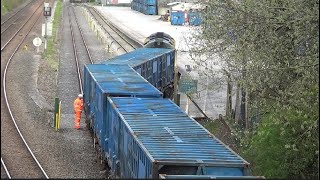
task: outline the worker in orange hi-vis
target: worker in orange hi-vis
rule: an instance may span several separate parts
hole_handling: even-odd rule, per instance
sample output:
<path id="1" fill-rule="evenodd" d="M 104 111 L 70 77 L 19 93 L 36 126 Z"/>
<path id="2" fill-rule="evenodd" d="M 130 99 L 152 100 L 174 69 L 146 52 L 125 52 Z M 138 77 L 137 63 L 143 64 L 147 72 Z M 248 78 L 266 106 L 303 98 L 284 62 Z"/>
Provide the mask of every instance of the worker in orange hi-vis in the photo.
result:
<path id="1" fill-rule="evenodd" d="M 74 123 L 75 121 L 75 125 L 74 128 L 79 129 L 80 129 L 80 120 L 83 107 L 83 95 L 81 94 L 80 93 L 76 99 L 75 98 L 74 105 L 75 119 Z"/>

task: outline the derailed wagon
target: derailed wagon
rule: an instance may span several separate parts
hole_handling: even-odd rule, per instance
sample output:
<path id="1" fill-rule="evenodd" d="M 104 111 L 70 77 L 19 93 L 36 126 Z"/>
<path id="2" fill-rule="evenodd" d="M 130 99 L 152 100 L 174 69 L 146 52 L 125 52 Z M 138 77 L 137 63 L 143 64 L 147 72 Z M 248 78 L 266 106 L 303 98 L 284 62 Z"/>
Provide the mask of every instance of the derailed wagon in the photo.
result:
<path id="1" fill-rule="evenodd" d="M 108 163 L 114 176 L 122 178 L 169 178 L 173 175 L 179 175 L 186 178 L 188 174 L 192 177 L 210 176 L 225 177 L 241 177 L 249 175 L 248 170 L 250 164 L 238 155 L 193 119 L 191 118 L 175 104 L 170 99 L 148 98 L 107 97 L 107 120 L 110 126 L 106 130 L 110 132 L 106 138 L 108 142 L 105 147 L 108 158 Z"/>
<path id="2" fill-rule="evenodd" d="M 138 48 L 140 49 L 109 59 L 100 63 L 105 64 L 127 64 L 135 70 L 143 77 L 154 86 L 162 92 L 166 94 L 165 97 L 171 96 L 170 92 L 173 92 L 174 72 L 175 49 L 159 48 Z"/>
<path id="3" fill-rule="evenodd" d="M 127 65 L 120 65 L 112 64 L 108 65 L 102 64 L 89 64 L 85 65 L 84 72 L 84 107 L 88 125 L 92 130 L 99 144 L 102 148 L 104 142 L 103 138 L 107 132 L 106 129 L 108 125 L 106 122 L 106 103 L 107 97 L 111 96 L 118 97 L 149 97 L 162 98 L 162 93 L 153 86 L 142 77 L 135 71 Z M 103 149 L 99 150 L 103 152 Z"/>
<path id="4" fill-rule="evenodd" d="M 173 82 L 174 60 L 174 40 L 165 33 L 154 33 L 146 39 L 145 48 L 136 50 L 129 54 L 117 57 L 104 64 L 86 65 L 84 71 L 84 103 L 87 122 L 94 135 L 100 155 L 99 158 L 109 166 L 111 177 L 128 178 L 192 179 L 226 178 L 228 179 L 259 178 L 249 175 L 249 163 L 238 155 L 193 119 L 188 116 L 183 110 L 169 99 L 162 99 L 163 94 L 158 90 L 164 84 L 158 83 L 160 79 L 166 79 L 168 74 L 173 74 L 169 77 Z M 159 74 L 158 79 L 151 77 L 150 72 Z M 166 61 L 167 68 L 163 70 L 164 62 Z M 160 67 L 162 71 L 153 72 Z"/>

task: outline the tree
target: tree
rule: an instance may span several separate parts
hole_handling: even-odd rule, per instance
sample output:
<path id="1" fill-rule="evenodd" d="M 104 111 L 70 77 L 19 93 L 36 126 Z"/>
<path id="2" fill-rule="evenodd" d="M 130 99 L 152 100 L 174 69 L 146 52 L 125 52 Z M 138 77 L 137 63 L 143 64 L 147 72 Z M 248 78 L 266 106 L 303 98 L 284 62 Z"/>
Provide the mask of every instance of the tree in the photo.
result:
<path id="1" fill-rule="evenodd" d="M 252 131 L 249 137 L 247 147 L 254 149 L 254 146 L 261 148 L 259 153 L 264 154 L 267 150 L 275 153 L 277 149 L 288 153 L 276 155 L 280 158 L 300 165 L 290 169 L 290 163 L 286 163 L 285 174 L 267 173 L 273 177 L 286 177 L 297 174 L 302 177 L 318 176 L 318 172 L 309 173 L 310 166 L 314 168 L 313 162 L 318 162 L 318 137 L 315 131 L 318 127 L 319 115 L 319 40 L 319 2 L 315 0 L 263 0 L 259 1 L 253 0 L 219 0 L 205 2 L 206 9 L 202 15 L 203 23 L 193 36 L 191 54 L 198 66 L 209 70 L 204 73 L 211 73 L 213 68 L 212 64 L 219 64 L 222 68 L 221 72 L 225 71 L 231 74 L 232 80 L 242 88 L 242 104 L 246 103 L 247 107 L 243 105 L 242 109 L 248 109 L 249 113 L 245 115 L 244 119 L 259 119 L 263 121 Z M 265 138 L 257 143 L 257 137 L 261 137 L 261 131 L 279 140 L 275 141 L 274 150 L 267 142 L 271 139 Z M 306 151 L 311 158 L 303 160 L 293 156 L 296 151 L 301 153 Z M 262 167 L 264 159 L 252 158 L 256 167 Z M 265 171 L 279 172 L 279 167 L 269 167 Z M 276 136 L 279 131 L 289 133 L 284 136 Z M 277 127 L 270 126 L 275 123 Z"/>

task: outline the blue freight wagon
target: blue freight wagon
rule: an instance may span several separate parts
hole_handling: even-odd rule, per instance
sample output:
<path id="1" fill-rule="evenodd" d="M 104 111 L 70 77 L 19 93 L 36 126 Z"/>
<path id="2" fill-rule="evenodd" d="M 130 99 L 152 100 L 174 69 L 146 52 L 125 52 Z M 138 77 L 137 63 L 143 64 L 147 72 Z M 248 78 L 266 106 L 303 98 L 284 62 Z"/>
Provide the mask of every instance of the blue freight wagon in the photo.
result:
<path id="1" fill-rule="evenodd" d="M 137 7 L 137 11 L 141 12 L 142 14 L 143 10 L 143 4 L 139 3 L 137 4 L 138 6 Z"/>
<path id="2" fill-rule="evenodd" d="M 228 177 L 239 177 L 248 175 L 248 171 L 249 163 L 238 155 L 193 119 L 187 116 L 188 115 L 169 99 L 150 98 L 107 97 L 107 120 L 109 125 L 107 128 L 106 142 L 104 148 L 108 158 L 108 163 L 114 176 L 122 178 L 159 178 L 159 175 L 206 175 Z"/>
<path id="3" fill-rule="evenodd" d="M 157 7 L 152 5 L 153 6 L 149 5 L 144 5 L 143 8 L 143 13 L 147 15 L 157 15 Z"/>
<path id="4" fill-rule="evenodd" d="M 136 2 L 131 2 L 131 8 L 132 10 L 136 10 L 137 9 L 137 5 Z"/>
<path id="5" fill-rule="evenodd" d="M 157 5 L 157 0 L 144 0 L 144 4 L 146 5 L 150 5 L 155 6 Z"/>
<path id="6" fill-rule="evenodd" d="M 118 65 L 112 64 L 108 65 L 104 64 L 89 64 L 84 66 L 84 107 L 86 115 L 90 125 L 97 137 L 99 142 L 103 145 L 103 141 L 101 141 L 101 135 L 105 134 L 106 125 L 104 121 L 106 120 L 105 105 L 106 107 L 106 100 L 108 96 L 125 97 L 147 97 L 162 98 L 162 93 L 153 86 L 142 77 L 133 69 L 127 65 Z"/>
<path id="7" fill-rule="evenodd" d="M 173 85 L 174 75 L 175 51 L 174 49 L 156 48 L 140 48 L 133 51 L 113 58 L 106 61 L 100 62 L 103 64 L 127 64 L 137 71 L 144 78 L 158 89 L 163 92 L 168 86 Z"/>

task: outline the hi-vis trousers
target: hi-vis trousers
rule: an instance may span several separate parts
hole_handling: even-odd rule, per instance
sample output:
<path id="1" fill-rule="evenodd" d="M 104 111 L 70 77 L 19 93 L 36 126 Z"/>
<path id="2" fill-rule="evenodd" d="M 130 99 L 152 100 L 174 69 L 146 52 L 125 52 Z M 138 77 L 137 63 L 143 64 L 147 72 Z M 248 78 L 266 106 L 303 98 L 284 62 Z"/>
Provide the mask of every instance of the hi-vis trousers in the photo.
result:
<path id="1" fill-rule="evenodd" d="M 80 127 L 81 112 L 82 111 L 75 111 L 75 122 L 74 120 L 75 124 L 74 128 L 79 129 Z"/>

